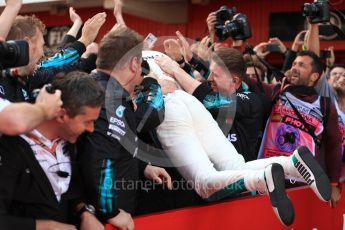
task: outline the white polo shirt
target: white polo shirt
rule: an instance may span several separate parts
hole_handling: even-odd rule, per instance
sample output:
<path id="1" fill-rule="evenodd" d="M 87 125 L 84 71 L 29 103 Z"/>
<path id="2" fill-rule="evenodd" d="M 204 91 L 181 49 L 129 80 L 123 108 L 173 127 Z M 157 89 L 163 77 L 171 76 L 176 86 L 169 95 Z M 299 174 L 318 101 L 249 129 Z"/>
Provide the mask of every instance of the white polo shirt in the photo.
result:
<path id="1" fill-rule="evenodd" d="M 38 130 L 34 130 L 28 134 L 19 135 L 29 143 L 34 153 L 35 157 L 39 163 L 45 173 L 51 184 L 56 197 L 59 202 L 62 194 L 68 190 L 72 173 L 71 170 L 71 164 L 70 153 L 65 150 L 64 146 L 68 143 L 61 139 L 56 139 L 52 141 L 43 136 Z M 64 172 L 65 176 L 63 177 L 56 172 Z"/>

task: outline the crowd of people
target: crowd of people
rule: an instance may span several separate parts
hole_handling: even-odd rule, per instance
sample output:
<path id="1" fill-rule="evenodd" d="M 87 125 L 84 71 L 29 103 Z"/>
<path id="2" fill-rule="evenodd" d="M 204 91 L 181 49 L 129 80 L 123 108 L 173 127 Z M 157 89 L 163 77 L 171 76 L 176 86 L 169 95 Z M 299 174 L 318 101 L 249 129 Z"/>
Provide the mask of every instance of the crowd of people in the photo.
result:
<path id="1" fill-rule="evenodd" d="M 216 12 L 211 12 L 206 20 L 209 35 L 192 44 L 177 30 L 176 37 L 163 40 L 164 54 L 156 51 L 143 37 L 126 25 L 122 15 L 122 0 L 114 0 L 114 15 L 116 23 L 97 45 L 94 41 L 108 16 L 102 11 L 84 22 L 72 7 L 69 12 L 73 24 L 56 52 L 44 47 L 45 24 L 35 16 L 18 16 L 23 0 L 6 0 L 6 5 L 0 17 L 0 41 L 23 40 L 28 44 L 28 61 L 26 65 L 2 70 L 0 81 L 0 163 L 0 229 L 104 229 L 104 224 L 110 224 L 119 229 L 134 229 L 133 216 L 194 205 L 198 205 L 244 195 L 268 194 L 274 213 L 286 227 L 293 223 L 295 215 L 293 205 L 286 193 L 285 186 L 308 185 L 322 202 L 329 202 L 334 208 L 341 197 L 342 167 L 345 160 L 345 64 L 335 63 L 333 48 L 324 68 L 320 57 L 319 25 L 310 23 L 308 29 L 298 34 L 291 48 L 287 48 L 278 38 L 271 38 L 251 49 L 245 46 L 244 41 L 235 39 L 231 48 L 217 41 L 216 28 L 217 19 Z M 284 56 L 284 62 L 281 70 L 265 61 L 269 45 L 276 45 Z"/>

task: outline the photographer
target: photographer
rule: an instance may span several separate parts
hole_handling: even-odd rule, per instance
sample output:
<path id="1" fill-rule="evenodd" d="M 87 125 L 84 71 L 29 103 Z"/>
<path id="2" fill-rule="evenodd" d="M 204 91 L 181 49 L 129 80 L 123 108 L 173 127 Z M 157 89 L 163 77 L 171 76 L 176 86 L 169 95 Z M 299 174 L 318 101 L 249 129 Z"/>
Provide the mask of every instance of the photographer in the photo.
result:
<path id="1" fill-rule="evenodd" d="M 45 27 L 43 23 L 37 18 L 33 16 L 18 16 L 12 26 L 7 39 L 17 40 L 22 39 L 28 43 L 29 49 L 29 62 L 27 65 L 9 70 L 9 69 L 3 72 L 3 76 L 0 81 L 0 85 L 4 87 L 4 93 L 3 97 L 11 101 L 29 101 L 31 98 L 30 92 L 36 88 L 40 88 L 51 81 L 58 72 L 69 72 L 77 69 L 84 64 L 74 63 L 75 62 L 65 65 L 61 65 L 61 59 L 59 62 L 61 66 L 51 67 L 44 69 L 37 69 L 37 64 L 43 56 L 43 44 L 44 46 L 43 34 Z M 101 25 L 105 22 L 105 13 L 99 13 L 85 23 L 81 38 L 72 45 L 79 52 L 76 52 L 79 57 L 85 50 L 85 46 L 91 43 L 95 38 Z M 16 57 L 20 58 L 25 54 L 20 52 L 20 50 L 16 52 Z M 58 61 L 55 58 L 54 61 Z"/>
<path id="2" fill-rule="evenodd" d="M 61 93 L 58 89 L 54 94 L 47 93 L 46 86 L 43 87 L 38 96 L 35 104 L 23 103 L 15 103 L 11 104 L 8 100 L 4 99 L 5 89 L 1 86 L 0 105 L 0 133 L 7 135 L 17 135 L 28 132 L 38 126 L 41 122 L 55 118 L 62 104 L 61 98 L 60 97 Z M 7 37 L 13 22 L 19 11 L 22 4 L 22 0 L 6 0 L 6 6 L 0 17 L 0 23 L 2 26 L 0 29 L 0 43 Z M 14 60 L 15 64 L 19 63 L 18 60 Z M 2 67 L 4 63 L 0 63 Z"/>

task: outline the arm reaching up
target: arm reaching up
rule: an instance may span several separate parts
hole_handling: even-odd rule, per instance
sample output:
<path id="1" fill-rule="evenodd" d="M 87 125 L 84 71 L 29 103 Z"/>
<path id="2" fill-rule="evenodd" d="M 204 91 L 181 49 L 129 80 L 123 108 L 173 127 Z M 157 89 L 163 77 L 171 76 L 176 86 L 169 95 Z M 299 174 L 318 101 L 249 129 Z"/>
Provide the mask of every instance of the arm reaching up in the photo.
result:
<path id="1" fill-rule="evenodd" d="M 70 29 L 67 33 L 69 35 L 76 37 L 83 23 L 82 19 L 80 17 L 75 11 L 73 7 L 71 7 L 70 6 L 69 11 L 70 18 L 73 23 L 72 27 Z"/>
<path id="2" fill-rule="evenodd" d="M 6 5 L 0 17 L 0 39 L 6 40 L 6 38 L 15 19 L 21 8 L 22 4 L 22 0 L 6 0 Z"/>
<path id="3" fill-rule="evenodd" d="M 113 13 L 116 20 L 116 22 L 113 28 L 112 29 L 112 30 L 116 30 L 119 26 L 126 26 L 125 22 L 123 18 L 122 12 L 123 4 L 121 0 L 114 0 L 114 8 Z"/>

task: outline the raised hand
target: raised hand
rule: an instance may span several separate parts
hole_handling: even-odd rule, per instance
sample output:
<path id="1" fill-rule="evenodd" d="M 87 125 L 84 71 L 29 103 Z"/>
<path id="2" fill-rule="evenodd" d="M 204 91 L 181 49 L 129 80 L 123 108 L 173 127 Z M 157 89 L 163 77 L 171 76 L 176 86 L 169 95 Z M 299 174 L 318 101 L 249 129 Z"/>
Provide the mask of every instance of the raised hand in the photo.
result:
<path id="1" fill-rule="evenodd" d="M 125 25 L 124 18 L 123 20 L 122 12 L 123 4 L 121 0 L 114 0 L 114 8 L 113 13 L 116 19 L 116 21 L 118 24 L 122 24 Z"/>
<path id="2" fill-rule="evenodd" d="M 59 90 L 55 90 L 55 93 L 53 94 L 47 92 L 46 87 L 48 86 L 44 86 L 40 91 L 40 92 L 36 99 L 36 104 L 40 106 L 42 106 L 41 107 L 45 114 L 46 119 L 50 120 L 51 119 L 55 118 L 60 110 L 63 103 L 62 104 L 61 95 L 61 91 Z"/>
<path id="3" fill-rule="evenodd" d="M 20 7 L 22 6 L 22 2 L 24 1 L 21 0 L 5 0 L 6 6 L 17 7 L 21 8 Z"/>
<path id="4" fill-rule="evenodd" d="M 184 57 L 186 61 L 190 61 L 192 58 L 193 54 L 190 48 L 190 46 L 188 42 L 182 34 L 178 31 L 176 31 L 176 34 L 178 38 L 178 40 L 177 40 L 180 46 L 181 46 L 181 50 L 182 54 Z"/>
<path id="5" fill-rule="evenodd" d="M 215 30 L 216 18 L 216 14 L 215 12 L 211 12 L 208 16 L 206 20 L 206 21 L 208 28 L 209 33 L 211 40 L 212 44 L 214 41 Z"/>
<path id="6" fill-rule="evenodd" d="M 287 49 L 283 42 L 278 38 L 276 37 L 272 38 L 270 38 L 269 41 L 270 44 L 277 44 L 279 46 L 280 50 L 280 52 L 284 54 L 285 53 Z"/>
<path id="7" fill-rule="evenodd" d="M 214 42 L 210 47 L 209 45 L 211 41 L 211 38 L 209 36 L 205 36 L 201 41 L 198 47 L 197 55 L 202 59 L 205 60 L 209 60 L 212 52 L 212 48 L 214 47 Z"/>
<path id="8" fill-rule="evenodd" d="M 177 40 L 173 39 L 168 39 L 163 42 L 165 53 L 172 59 L 176 61 L 180 61 L 183 57 L 182 53 L 181 52 L 181 48 Z"/>
<path id="9" fill-rule="evenodd" d="M 304 40 L 306 39 L 302 39 L 302 37 L 304 34 L 306 38 L 307 37 L 306 32 L 305 30 L 301 31 L 296 35 L 296 36 L 292 45 L 291 50 L 296 51 L 294 52 L 298 52 L 300 48 L 304 43 Z"/>
<path id="10" fill-rule="evenodd" d="M 93 42 L 96 38 L 101 27 L 105 22 L 106 18 L 106 14 L 107 13 L 103 12 L 95 15 L 91 18 L 86 21 L 82 30 L 82 34 L 80 39 L 78 40 L 83 43 L 84 43 L 85 46 L 87 46 Z"/>
<path id="11" fill-rule="evenodd" d="M 72 37 L 77 37 L 77 35 L 83 23 L 82 19 L 80 17 L 75 11 L 73 7 L 71 7 L 70 6 L 69 11 L 70 18 L 73 23 L 72 27 L 70 29 L 67 33 L 69 35 L 74 36 Z"/>
<path id="12" fill-rule="evenodd" d="M 254 47 L 254 50 L 259 57 L 264 58 L 269 54 L 269 51 L 266 51 L 266 48 L 267 44 L 270 44 L 266 42 L 261 42 L 263 43 L 260 43 Z"/>
<path id="13" fill-rule="evenodd" d="M 82 21 L 81 17 L 77 14 L 73 7 L 70 7 L 69 9 L 69 13 L 71 21 L 74 23 L 77 21 L 82 22 Z"/>
<path id="14" fill-rule="evenodd" d="M 114 8 L 113 13 L 115 17 L 118 15 L 122 14 L 122 10 L 123 4 L 121 0 L 114 0 Z"/>
<path id="15" fill-rule="evenodd" d="M 19 12 L 21 8 L 22 4 L 22 0 L 6 0 L 6 5 L 4 9 L 1 13 L 0 18 L 0 37 L 5 40 L 15 19 Z"/>

